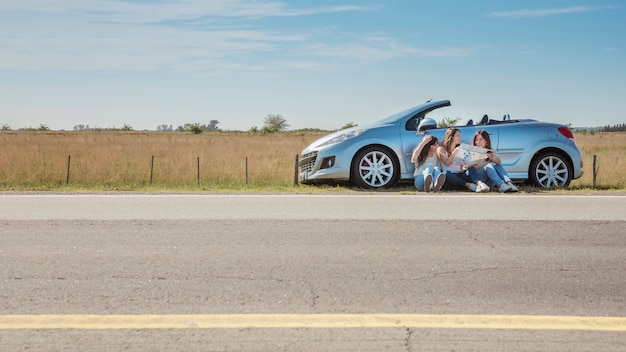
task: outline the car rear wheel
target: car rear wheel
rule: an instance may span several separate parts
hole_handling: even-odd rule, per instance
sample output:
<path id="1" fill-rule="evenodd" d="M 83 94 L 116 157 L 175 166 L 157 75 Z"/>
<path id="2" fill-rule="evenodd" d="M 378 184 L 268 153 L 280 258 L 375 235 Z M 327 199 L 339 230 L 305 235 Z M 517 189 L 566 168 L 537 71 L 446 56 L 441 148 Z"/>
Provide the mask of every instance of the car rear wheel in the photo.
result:
<path id="1" fill-rule="evenodd" d="M 560 188 L 568 186 L 572 178 L 572 168 L 567 160 L 560 154 L 553 152 L 547 152 L 541 154 L 534 159 L 531 165 L 530 174 L 533 184 L 539 187 L 548 188 Z"/>
<path id="2" fill-rule="evenodd" d="M 360 151 L 354 160 L 352 167 L 352 180 L 359 186 L 365 188 L 384 188 L 389 187 L 395 184 L 399 176 L 399 165 L 392 153 L 385 149 L 380 147 L 370 147 Z"/>

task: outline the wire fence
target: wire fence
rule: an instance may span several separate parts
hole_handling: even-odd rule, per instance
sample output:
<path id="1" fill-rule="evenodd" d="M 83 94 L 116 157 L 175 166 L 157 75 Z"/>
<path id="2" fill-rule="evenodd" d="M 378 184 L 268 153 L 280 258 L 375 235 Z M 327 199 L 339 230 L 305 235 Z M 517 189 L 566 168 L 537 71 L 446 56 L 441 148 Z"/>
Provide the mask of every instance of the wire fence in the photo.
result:
<path id="1" fill-rule="evenodd" d="M 155 171 L 156 155 L 151 155 L 145 169 L 141 172 L 141 167 L 133 167 L 132 175 L 126 173 L 113 170 L 110 172 L 95 174 L 79 168 L 86 166 L 80 160 L 68 155 L 64 175 L 55 172 L 56 166 L 44 161 L 40 163 L 32 163 L 39 171 L 32 173 L 40 175 L 36 179 L 32 178 L 21 180 L 30 183 L 37 180 L 44 184 L 64 183 L 65 185 L 102 183 L 107 184 L 122 184 L 126 183 L 135 184 L 187 184 L 195 182 L 199 185 L 206 183 L 218 183 L 227 181 L 230 185 L 239 183 L 248 187 L 251 183 L 260 184 L 268 184 L 267 175 L 262 173 L 257 174 L 251 169 L 248 156 L 241 162 L 244 166 L 241 175 L 234 174 L 232 169 L 227 173 L 209 172 L 212 164 L 202 163 L 200 156 L 196 157 L 193 170 L 185 172 L 178 171 L 173 177 L 172 170 L 164 170 L 162 166 L 168 163 L 158 163 Z M 298 184 L 299 166 L 298 168 L 299 155 L 295 154 L 293 166 L 293 176 L 287 174 L 277 178 L 275 174 L 270 177 L 278 184 L 285 184 L 288 180 L 292 181 L 294 186 Z M 20 183 L 20 180 L 4 180 L 9 183 Z M 193 180 L 188 177 L 181 177 L 181 175 L 192 175 L 196 175 Z M 43 164 L 45 170 L 39 170 Z M 259 176 L 255 181 L 255 176 Z"/>

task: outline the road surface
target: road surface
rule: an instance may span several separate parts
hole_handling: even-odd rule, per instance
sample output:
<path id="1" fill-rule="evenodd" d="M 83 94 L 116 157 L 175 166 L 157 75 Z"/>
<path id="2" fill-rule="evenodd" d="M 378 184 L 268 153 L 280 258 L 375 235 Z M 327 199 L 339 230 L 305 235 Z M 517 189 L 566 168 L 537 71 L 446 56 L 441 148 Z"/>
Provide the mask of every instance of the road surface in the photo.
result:
<path id="1" fill-rule="evenodd" d="M 128 349 L 136 351 L 173 350 L 183 351 L 232 350 L 450 351 L 481 350 L 622 351 L 626 345 L 626 218 L 626 196 L 483 195 L 461 194 L 297 195 L 0 195 L 0 351 L 103 351 Z"/>

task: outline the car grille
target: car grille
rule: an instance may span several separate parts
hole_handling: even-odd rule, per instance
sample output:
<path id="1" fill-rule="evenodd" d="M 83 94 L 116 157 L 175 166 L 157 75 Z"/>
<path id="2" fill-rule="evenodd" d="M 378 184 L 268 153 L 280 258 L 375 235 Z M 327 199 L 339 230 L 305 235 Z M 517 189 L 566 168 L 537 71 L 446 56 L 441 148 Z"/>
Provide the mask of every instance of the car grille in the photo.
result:
<path id="1" fill-rule="evenodd" d="M 317 151 L 314 151 L 314 152 L 303 154 L 301 158 L 302 162 L 300 165 L 300 172 L 306 172 L 308 173 L 312 171 L 316 161 L 317 157 Z"/>

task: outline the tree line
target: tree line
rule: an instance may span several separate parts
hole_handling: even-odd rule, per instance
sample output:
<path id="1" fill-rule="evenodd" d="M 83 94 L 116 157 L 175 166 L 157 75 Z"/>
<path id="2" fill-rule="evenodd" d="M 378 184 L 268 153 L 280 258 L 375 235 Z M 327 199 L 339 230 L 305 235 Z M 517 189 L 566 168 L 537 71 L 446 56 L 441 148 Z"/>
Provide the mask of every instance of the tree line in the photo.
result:
<path id="1" fill-rule="evenodd" d="M 208 124 L 194 123 L 186 123 L 174 129 L 173 125 L 163 124 L 157 126 L 156 131 L 170 132 L 169 131 L 201 133 L 204 131 L 216 131 L 220 130 L 218 126 L 220 122 L 217 120 L 211 120 Z M 256 126 L 249 129 L 254 132 L 271 133 L 285 131 L 289 125 L 286 119 L 279 114 L 270 114 L 265 118 L 263 127 L 259 130 Z M 112 127 L 114 128 L 93 128 L 85 124 L 80 124 L 73 126 L 73 131 L 88 131 L 111 130 L 132 131 L 135 129 L 129 124 L 125 124 L 120 128 Z M 51 129 L 45 124 L 41 124 L 37 127 L 21 128 L 17 130 L 48 131 Z M 3 124 L 0 128 L 1 130 L 9 131 L 13 129 L 7 124 Z"/>
<path id="2" fill-rule="evenodd" d="M 618 124 L 611 126 L 608 125 L 603 127 L 602 132 L 622 132 L 626 131 L 626 124 L 624 123 L 620 124 Z"/>

